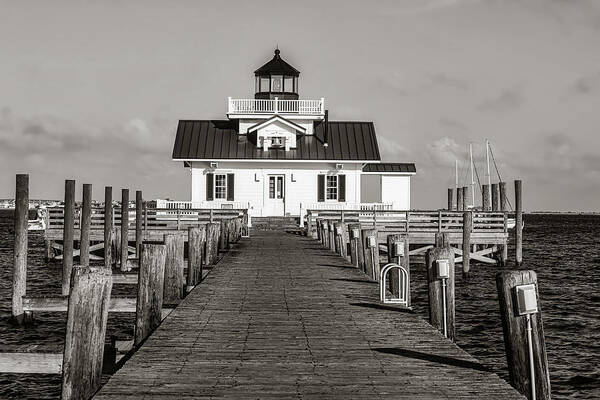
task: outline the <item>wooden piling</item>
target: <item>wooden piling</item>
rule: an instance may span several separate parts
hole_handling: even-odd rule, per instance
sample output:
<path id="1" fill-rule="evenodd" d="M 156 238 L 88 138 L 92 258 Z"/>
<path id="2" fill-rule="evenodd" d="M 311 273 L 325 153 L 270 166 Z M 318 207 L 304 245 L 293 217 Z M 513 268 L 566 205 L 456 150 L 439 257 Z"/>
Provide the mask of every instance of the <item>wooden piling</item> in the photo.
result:
<path id="1" fill-rule="evenodd" d="M 463 279 L 468 280 L 470 273 L 470 262 L 471 240 L 471 235 L 473 227 L 473 213 L 470 211 L 465 211 L 463 214 L 463 223 L 462 256 L 462 273 Z"/>
<path id="2" fill-rule="evenodd" d="M 111 270 L 106 268 L 100 268 L 85 266 L 73 267 L 68 305 L 66 331 L 62 371 L 62 399 L 86 399 L 91 398 L 101 384 L 103 358 L 105 337 L 112 284 Z"/>
<path id="3" fill-rule="evenodd" d="M 457 188 L 456 192 L 457 198 L 457 211 L 463 211 L 464 209 L 463 193 L 462 188 Z"/>
<path id="4" fill-rule="evenodd" d="M 335 225 L 336 221 L 331 220 L 333 221 L 329 221 L 328 228 L 329 226 L 329 248 L 332 252 L 336 252 L 336 248 L 335 231 Z"/>
<path id="5" fill-rule="evenodd" d="M 164 275 L 166 256 L 166 246 L 161 244 L 152 244 L 144 243 L 141 245 L 139 274 L 138 277 L 138 290 L 136 307 L 135 344 L 137 346 L 142 343 L 155 328 L 159 326 L 162 319 L 163 289 L 164 285 Z"/>
<path id="6" fill-rule="evenodd" d="M 73 265 L 74 235 L 75 198 L 75 180 L 65 180 L 64 210 L 63 217 L 63 249 L 62 272 L 62 287 L 61 289 L 62 295 L 68 295 L 70 288 L 70 282 Z"/>
<path id="7" fill-rule="evenodd" d="M 202 274 L 204 253 L 206 252 L 206 244 L 207 230 L 205 225 L 197 227 L 188 227 L 188 264 L 187 285 L 188 287 L 197 285 L 201 280 Z"/>
<path id="8" fill-rule="evenodd" d="M 15 234 L 14 247 L 14 260 L 13 281 L 12 304 L 12 315 L 16 322 L 21 324 L 25 321 L 22 298 L 26 293 L 27 256 L 28 248 L 28 221 L 29 199 L 29 174 L 17 174 L 16 179 L 15 202 L 14 225 Z"/>
<path id="9" fill-rule="evenodd" d="M 491 185 L 491 189 L 492 211 L 498 211 L 500 210 L 499 197 L 500 197 L 499 192 L 499 185 L 498 183 L 494 183 Z"/>
<path id="10" fill-rule="evenodd" d="M 364 229 L 361 231 L 362 241 L 362 249 L 364 257 L 365 273 L 372 279 L 379 282 L 380 276 L 379 249 L 379 245 L 377 235 L 378 234 L 377 229 Z M 374 246 L 371 244 L 374 238 Z"/>
<path id="11" fill-rule="evenodd" d="M 508 211 L 507 202 L 508 198 L 507 197 L 506 186 L 506 182 L 499 182 L 499 201 L 500 211 Z"/>
<path id="12" fill-rule="evenodd" d="M 121 212 L 120 249 L 120 267 L 121 271 L 127 271 L 130 269 L 128 265 L 128 239 L 129 217 L 129 189 L 122 189 Z"/>
<path id="13" fill-rule="evenodd" d="M 221 219 L 219 222 L 220 227 L 219 246 L 219 251 L 223 252 L 227 249 L 229 248 L 228 238 L 227 231 L 227 227 L 226 220 Z"/>
<path id="14" fill-rule="evenodd" d="M 438 236 L 446 236 L 446 233 L 436 233 L 436 243 L 446 243 L 446 246 L 440 247 L 437 246 L 427 251 L 426 255 L 427 277 L 428 277 L 429 319 L 430 324 L 443 332 L 444 328 L 443 307 L 444 302 L 443 297 L 443 283 L 441 279 L 438 279 L 438 271 L 437 260 L 448 260 L 449 266 L 449 276 L 446 280 L 446 323 L 447 337 L 454 341 L 455 335 L 455 323 L 454 280 L 454 253 L 449 244 L 447 238 L 442 237 L 438 238 Z"/>
<path id="15" fill-rule="evenodd" d="M 206 250 L 205 265 L 213 265 L 217 263 L 218 257 L 218 242 L 220 233 L 219 232 L 220 225 L 217 223 L 207 223 L 206 226 Z"/>
<path id="16" fill-rule="evenodd" d="M 483 211 L 490 211 L 491 207 L 490 200 L 490 194 L 489 185 L 485 184 L 483 185 L 482 186 L 482 207 Z"/>
<path id="17" fill-rule="evenodd" d="M 462 202 L 463 200 L 462 210 L 464 211 L 468 210 L 469 189 L 469 187 L 468 186 L 461 187 L 463 188 L 458 190 L 462 190 L 463 194 L 462 195 Z"/>
<path id="18" fill-rule="evenodd" d="M 113 220 L 112 193 L 112 187 L 106 185 L 105 189 L 104 210 L 104 264 L 106 268 L 111 268 L 113 255 L 112 253 L 113 231 L 114 227 Z"/>
<path id="19" fill-rule="evenodd" d="M 349 224 L 348 227 L 350 255 L 350 260 L 352 264 L 356 267 L 360 268 L 359 258 L 359 254 L 361 251 L 361 241 L 360 236 L 361 228 L 360 224 Z"/>
<path id="20" fill-rule="evenodd" d="M 143 199 L 141 190 L 136 190 L 136 199 L 135 203 L 136 209 L 135 230 L 136 254 L 135 252 L 136 259 L 137 257 L 139 261 L 140 248 L 143 238 L 143 232 L 142 228 L 143 224 Z"/>
<path id="21" fill-rule="evenodd" d="M 454 204 L 454 188 L 448 188 L 448 196 L 447 209 L 448 211 L 452 211 L 455 209 Z"/>
<path id="22" fill-rule="evenodd" d="M 83 184 L 83 190 L 80 225 L 80 265 L 85 266 L 89 266 L 89 261 L 90 253 L 89 255 L 90 241 L 91 217 L 92 185 L 91 184 Z"/>
<path id="23" fill-rule="evenodd" d="M 535 391 L 537 400 L 543 400 L 550 399 L 551 392 L 542 317 L 539 301 L 536 272 L 528 270 L 520 270 L 516 271 L 504 271 L 497 274 L 496 279 L 504 337 L 506 355 L 511 385 L 531 400 L 531 367 L 529 353 L 527 325 L 527 316 L 518 316 L 518 309 L 515 290 L 516 286 L 531 284 L 535 284 L 535 294 L 538 305 L 538 312 L 531 315 L 531 329 Z"/>
<path id="24" fill-rule="evenodd" d="M 172 233 L 165 234 L 163 238 L 165 247 L 165 261 L 163 298 L 163 302 L 167 304 L 177 304 L 184 296 L 185 283 L 184 276 L 184 237 L 183 233 Z"/>
<path id="25" fill-rule="evenodd" d="M 393 234 L 387 236 L 387 243 L 388 263 L 394 263 L 404 267 L 408 273 L 408 279 L 410 283 L 409 242 L 407 233 L 402 234 Z M 399 272 L 395 268 L 390 271 L 388 278 L 389 284 L 389 289 L 395 297 L 399 296 L 398 276 Z M 407 306 L 410 307 L 410 284 L 409 285 L 409 293 L 407 293 Z M 402 253 L 396 252 L 397 243 L 399 243 L 402 248 Z"/>
<path id="26" fill-rule="evenodd" d="M 516 265 L 519 266 L 522 264 L 523 256 L 522 258 L 523 221 L 522 198 L 522 180 L 515 180 L 515 225 L 515 257 Z"/>

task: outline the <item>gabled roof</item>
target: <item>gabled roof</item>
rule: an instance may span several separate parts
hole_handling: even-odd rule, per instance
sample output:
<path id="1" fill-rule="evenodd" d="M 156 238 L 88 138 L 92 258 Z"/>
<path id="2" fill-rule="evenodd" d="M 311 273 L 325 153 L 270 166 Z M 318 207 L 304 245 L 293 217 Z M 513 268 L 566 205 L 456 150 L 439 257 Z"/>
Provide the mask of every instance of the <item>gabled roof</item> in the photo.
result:
<path id="1" fill-rule="evenodd" d="M 266 75 L 281 74 L 291 76 L 299 76 L 300 72 L 282 59 L 281 58 L 279 49 L 276 49 L 274 53 L 275 54 L 272 60 L 271 60 L 255 71 L 256 76 L 262 75 Z"/>
<path id="2" fill-rule="evenodd" d="M 297 147 L 288 151 L 272 148 L 266 151 L 250 142 L 247 135 L 238 134 L 238 120 L 180 120 L 178 126 L 172 156 L 174 160 L 300 160 L 372 161 L 380 161 L 380 155 L 373 122 L 354 122 L 328 121 L 328 146 L 324 147 L 324 121 L 316 122 L 313 135 L 301 135 L 297 137 Z"/>
<path id="3" fill-rule="evenodd" d="M 302 133 L 306 133 L 306 128 L 301 126 L 278 115 L 274 115 L 274 116 L 264 121 L 258 123 L 248 128 L 247 133 L 251 133 L 268 125 L 275 121 L 278 121 L 288 126 L 293 129 Z"/>
<path id="4" fill-rule="evenodd" d="M 387 174 L 402 173 L 416 173 L 416 167 L 414 163 L 368 163 L 363 168 L 363 173 Z"/>

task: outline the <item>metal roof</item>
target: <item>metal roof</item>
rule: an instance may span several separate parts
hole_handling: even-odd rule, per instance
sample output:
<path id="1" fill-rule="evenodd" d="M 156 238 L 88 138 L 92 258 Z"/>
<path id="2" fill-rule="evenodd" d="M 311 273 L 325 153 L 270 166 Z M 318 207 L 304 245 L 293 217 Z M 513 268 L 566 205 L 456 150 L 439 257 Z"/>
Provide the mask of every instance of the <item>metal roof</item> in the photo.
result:
<path id="1" fill-rule="evenodd" d="M 279 48 L 274 51 L 275 56 L 271 60 L 255 71 L 256 76 L 262 75 L 266 75 L 281 74 L 291 76 L 299 76 L 300 72 L 282 59 L 281 60 Z"/>
<path id="2" fill-rule="evenodd" d="M 414 163 L 368 163 L 363 168 L 363 172 L 366 173 L 416 173 L 416 167 Z"/>
<path id="3" fill-rule="evenodd" d="M 380 161 L 380 155 L 373 122 L 350 122 L 328 121 L 328 147 L 324 146 L 324 121 L 315 122 L 314 135 L 297 135 L 297 147 L 286 152 L 285 149 L 270 149 L 266 151 L 249 141 L 247 135 L 238 133 L 238 120 L 180 120 L 178 126 L 172 155 L 172 159 L 183 160 L 216 160 L 220 159 L 243 160 L 319 160 L 354 161 Z"/>

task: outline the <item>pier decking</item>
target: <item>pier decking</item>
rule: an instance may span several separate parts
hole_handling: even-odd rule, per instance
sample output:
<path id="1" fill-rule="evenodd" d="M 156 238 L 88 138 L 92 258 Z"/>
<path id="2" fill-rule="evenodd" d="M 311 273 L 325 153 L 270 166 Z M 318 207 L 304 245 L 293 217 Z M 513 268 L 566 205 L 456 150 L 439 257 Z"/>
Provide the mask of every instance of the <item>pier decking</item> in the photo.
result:
<path id="1" fill-rule="evenodd" d="M 477 361 L 444 337 L 424 320 L 411 312 L 379 303 L 378 283 L 370 280 L 360 271 L 310 238 L 273 232 L 259 232 L 250 239 L 242 240 L 160 325 L 142 346 L 96 395 L 96 399 L 205 398 L 406 398 L 415 399 L 444 398 L 522 398 L 519 393 L 496 375 L 484 370 Z"/>

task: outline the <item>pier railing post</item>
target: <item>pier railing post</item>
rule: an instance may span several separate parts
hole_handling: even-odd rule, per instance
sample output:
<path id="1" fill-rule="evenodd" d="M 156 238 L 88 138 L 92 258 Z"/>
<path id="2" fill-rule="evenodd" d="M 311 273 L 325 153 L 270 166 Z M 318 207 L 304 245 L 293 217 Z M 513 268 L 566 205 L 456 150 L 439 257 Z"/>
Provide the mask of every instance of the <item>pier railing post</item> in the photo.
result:
<path id="1" fill-rule="evenodd" d="M 26 293 L 27 258 L 28 246 L 28 220 L 29 198 L 29 174 L 17 174 L 16 179 L 15 202 L 14 227 L 15 231 L 14 250 L 13 292 L 12 295 L 12 317 L 21 325 L 24 321 L 23 302 L 22 298 Z"/>
<path id="2" fill-rule="evenodd" d="M 522 257 L 523 223 L 522 196 L 522 180 L 515 180 L 515 225 L 515 257 L 516 265 L 519 266 L 522 264 L 523 256 Z"/>
<path id="3" fill-rule="evenodd" d="M 350 261 L 355 267 L 360 268 L 359 254 L 362 251 L 360 234 L 361 230 L 360 224 L 349 224 L 348 227 L 350 255 Z"/>
<path id="4" fill-rule="evenodd" d="M 363 237 L 362 249 L 364 257 L 365 272 L 372 280 L 379 281 L 380 264 L 379 263 L 379 247 L 377 235 L 378 233 L 376 229 L 363 229 L 361 233 L 362 239 Z"/>
<path id="5" fill-rule="evenodd" d="M 162 319 L 162 312 L 165 264 L 166 258 L 166 246 L 161 244 L 153 244 L 143 243 L 141 247 L 141 253 L 138 280 L 138 290 L 136 308 L 135 345 L 137 346 L 144 341 L 155 328 L 159 326 Z"/>
<path id="6" fill-rule="evenodd" d="M 502 211 L 508 211 L 507 202 L 508 198 L 507 197 L 506 186 L 506 182 L 499 182 L 499 210 Z"/>
<path id="7" fill-rule="evenodd" d="M 462 195 L 462 202 L 463 200 L 462 210 L 464 211 L 468 210 L 468 200 L 469 188 L 468 186 L 461 187 L 463 188 L 458 190 L 462 190 L 463 194 Z"/>
<path id="8" fill-rule="evenodd" d="M 206 241 L 207 233 L 206 224 L 198 227 L 188 227 L 188 266 L 187 283 L 188 289 L 200 283 L 202 277 L 203 259 L 205 256 L 207 240 Z"/>
<path id="9" fill-rule="evenodd" d="M 455 330 L 454 273 L 454 252 L 451 248 L 448 242 L 448 238 L 446 233 L 438 233 L 436 236 L 436 246 L 426 252 L 426 260 L 429 300 L 429 320 L 430 324 L 443 332 L 446 331 L 446 336 L 453 341 L 455 337 Z"/>
<path id="10" fill-rule="evenodd" d="M 129 271 L 128 260 L 128 241 L 129 219 L 129 189 L 122 189 L 121 212 L 120 247 L 120 267 L 121 271 Z"/>
<path id="11" fill-rule="evenodd" d="M 83 184 L 83 190 L 80 225 L 80 264 L 84 266 L 89 266 L 90 250 L 91 211 L 92 191 L 92 184 Z"/>
<path id="12" fill-rule="evenodd" d="M 536 272 L 528 270 L 503 271 L 496 275 L 496 279 L 504 337 L 506 355 L 511 385 L 532 400 L 531 373 L 533 369 L 534 380 L 535 400 L 549 400 L 551 393 L 542 317 L 539 305 L 539 298 Z M 518 294 L 516 288 L 520 287 L 528 289 Z M 531 307 L 534 302 L 535 307 L 523 311 L 523 306 Z M 520 302 L 525 303 L 519 307 Z"/>
<path id="13" fill-rule="evenodd" d="M 181 233 L 170 233 L 164 235 L 165 253 L 164 287 L 163 294 L 163 302 L 166 304 L 177 304 L 184 296 L 184 289 L 185 285 L 184 276 L 184 235 Z"/>
<path id="14" fill-rule="evenodd" d="M 136 241 L 135 254 L 136 258 L 138 258 L 138 264 L 139 260 L 140 249 L 142 242 L 142 235 L 143 209 L 143 204 L 142 191 L 137 189 L 136 194 L 136 200 L 135 204 L 136 208 L 135 231 L 135 243 Z"/>
<path id="15" fill-rule="evenodd" d="M 408 278 L 410 283 L 409 242 L 408 235 L 404 234 L 393 234 L 387 236 L 387 243 L 388 263 L 394 263 L 404 267 L 408 273 Z M 399 296 L 398 276 L 399 272 L 395 267 L 390 272 L 391 275 L 389 279 L 390 284 L 389 289 L 395 297 Z M 407 295 L 407 306 L 410 307 L 410 291 Z"/>
<path id="16" fill-rule="evenodd" d="M 218 223 L 207 223 L 206 226 L 206 250 L 205 265 L 212 265 L 216 264 L 218 257 L 219 226 L 220 227 Z"/>
<path id="17" fill-rule="evenodd" d="M 101 384 L 103 358 L 105 337 L 112 284 L 112 274 L 110 269 L 84 266 L 74 266 L 72 273 L 71 283 L 68 305 L 66 331 L 62 369 L 62 392 L 61 399 L 84 399 L 91 398 Z"/>
<path id="18" fill-rule="evenodd" d="M 112 252 L 113 230 L 113 219 L 112 196 L 112 187 L 106 185 L 105 189 L 104 210 L 104 264 L 106 268 L 111 268 L 112 264 Z"/>
<path id="19" fill-rule="evenodd" d="M 457 188 L 456 192 L 457 204 L 457 210 L 460 211 L 464 211 L 463 191 L 462 188 Z"/>
<path id="20" fill-rule="evenodd" d="M 483 183 L 482 188 L 482 207 L 483 211 L 490 211 L 491 206 L 490 201 L 490 190 L 489 185 Z"/>
<path id="21" fill-rule="evenodd" d="M 75 180 L 65 180 L 65 191 L 63 217 L 63 249 L 62 272 L 62 295 L 68 295 L 70 288 L 70 281 L 73 265 L 74 233 L 75 198 Z"/>
<path id="22" fill-rule="evenodd" d="M 492 211 L 499 211 L 500 207 L 499 202 L 499 184 L 494 182 L 491 186 L 492 207 Z"/>
<path id="23" fill-rule="evenodd" d="M 473 227 L 473 213 L 470 211 L 465 211 L 463 214 L 463 227 L 462 250 L 462 275 L 465 280 L 469 279 L 470 271 L 470 262 L 471 240 L 471 235 Z"/>

